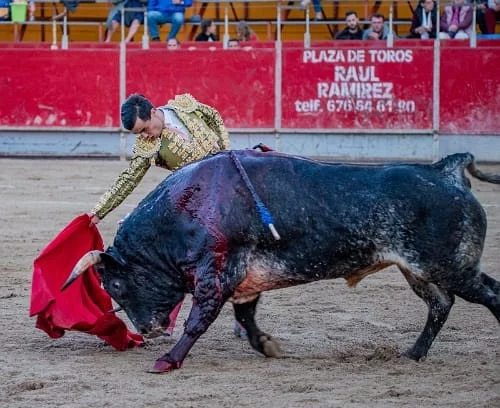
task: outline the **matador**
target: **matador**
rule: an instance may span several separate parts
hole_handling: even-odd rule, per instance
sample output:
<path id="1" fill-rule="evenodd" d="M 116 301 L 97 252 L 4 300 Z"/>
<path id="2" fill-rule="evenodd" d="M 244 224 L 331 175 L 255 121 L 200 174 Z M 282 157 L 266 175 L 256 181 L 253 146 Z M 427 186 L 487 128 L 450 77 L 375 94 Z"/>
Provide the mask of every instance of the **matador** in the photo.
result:
<path id="1" fill-rule="evenodd" d="M 104 193 L 92 211 L 91 219 L 93 223 L 97 223 L 125 200 L 138 184 L 152 165 L 159 166 L 173 171 L 191 162 L 202 158 L 206 156 L 229 148 L 229 142 L 228 133 L 219 114 L 215 109 L 199 102 L 189 94 L 178 95 L 164 106 L 155 108 L 148 99 L 141 95 L 133 94 L 123 104 L 121 108 L 121 117 L 123 126 L 138 136 L 133 149 L 133 155 L 128 168 L 122 171 L 110 189 Z"/>

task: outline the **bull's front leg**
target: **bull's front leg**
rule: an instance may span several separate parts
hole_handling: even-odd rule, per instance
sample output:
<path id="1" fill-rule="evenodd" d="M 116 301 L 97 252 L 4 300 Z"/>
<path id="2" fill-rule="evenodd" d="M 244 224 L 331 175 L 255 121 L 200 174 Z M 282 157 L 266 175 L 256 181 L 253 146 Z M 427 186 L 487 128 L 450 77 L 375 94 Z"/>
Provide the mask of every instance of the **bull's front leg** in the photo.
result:
<path id="1" fill-rule="evenodd" d="M 210 261 L 197 266 L 197 270 L 195 274 L 195 286 L 193 296 L 193 304 L 188 318 L 185 325 L 185 329 L 183 335 L 173 348 L 166 354 L 156 361 L 151 371 L 153 373 L 164 373 L 181 367 L 184 359 L 197 340 L 208 328 L 215 320 L 227 299 L 224 295 L 214 261 Z"/>

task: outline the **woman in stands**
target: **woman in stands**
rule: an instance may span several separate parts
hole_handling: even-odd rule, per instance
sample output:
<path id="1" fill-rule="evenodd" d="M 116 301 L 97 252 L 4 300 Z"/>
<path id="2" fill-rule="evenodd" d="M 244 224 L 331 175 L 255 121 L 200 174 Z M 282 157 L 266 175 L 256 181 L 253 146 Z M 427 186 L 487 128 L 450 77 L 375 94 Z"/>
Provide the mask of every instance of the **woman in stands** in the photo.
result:
<path id="1" fill-rule="evenodd" d="M 413 14 L 409 37 L 407 38 L 419 38 L 423 39 L 436 38 L 437 16 L 437 8 L 434 0 L 420 0 L 418 5 Z"/>
<path id="2" fill-rule="evenodd" d="M 242 20 L 238 22 L 237 27 L 237 35 L 240 42 L 254 41 L 258 40 L 257 36 L 254 31 L 250 28 L 247 22 L 243 20 Z"/>

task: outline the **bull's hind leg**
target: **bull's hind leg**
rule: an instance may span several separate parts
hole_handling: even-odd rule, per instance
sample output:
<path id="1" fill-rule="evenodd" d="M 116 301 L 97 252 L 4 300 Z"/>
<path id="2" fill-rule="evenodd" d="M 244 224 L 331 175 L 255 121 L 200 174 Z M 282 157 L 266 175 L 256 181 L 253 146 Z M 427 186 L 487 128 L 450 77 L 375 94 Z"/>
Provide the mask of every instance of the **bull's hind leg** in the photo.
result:
<path id="1" fill-rule="evenodd" d="M 452 289 L 453 293 L 467 301 L 484 305 L 493 313 L 499 323 L 500 323 L 500 283 L 484 273 L 477 274 L 474 270 L 474 278 L 468 281 L 464 280 L 460 280 L 459 284 L 454 285 Z"/>
<path id="2" fill-rule="evenodd" d="M 236 320 L 246 329 L 249 342 L 253 348 L 268 357 L 280 357 L 280 350 L 279 343 L 270 336 L 260 330 L 255 321 L 255 314 L 260 295 L 253 300 L 249 302 L 241 304 L 233 304 Z"/>
<path id="3" fill-rule="evenodd" d="M 428 307 L 428 312 L 427 321 L 423 330 L 414 345 L 403 354 L 412 359 L 419 361 L 425 358 L 436 336 L 446 321 L 455 299 L 453 294 L 431 283 L 425 281 L 408 270 L 400 267 L 406 279 L 415 293 L 427 303 Z"/>

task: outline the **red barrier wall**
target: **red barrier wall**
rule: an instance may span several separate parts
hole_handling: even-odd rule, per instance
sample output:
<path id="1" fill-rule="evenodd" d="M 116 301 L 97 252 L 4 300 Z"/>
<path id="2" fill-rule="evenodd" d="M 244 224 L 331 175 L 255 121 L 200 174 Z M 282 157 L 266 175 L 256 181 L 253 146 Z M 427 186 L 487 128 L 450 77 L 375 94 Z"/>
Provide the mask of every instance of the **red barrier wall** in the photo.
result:
<path id="1" fill-rule="evenodd" d="M 462 47 L 444 48 L 442 52 L 441 65 L 440 108 L 440 123 L 442 132 L 454 134 L 472 133 L 500 134 L 500 45 L 484 47 L 479 50 Z"/>
<path id="2" fill-rule="evenodd" d="M 432 129 L 432 119 L 432 69 L 433 47 L 415 48 L 416 42 L 411 42 L 412 47 L 387 49 L 384 42 L 371 43 L 370 48 L 358 46 L 356 42 L 337 42 L 335 47 L 283 50 L 283 81 L 282 128 L 323 128 L 364 130 L 369 129 Z"/>
<path id="3" fill-rule="evenodd" d="M 96 49 L 61 51 L 51 51 L 47 49 L 16 49 L 0 49 L 0 126 L 74 127 L 101 127 L 106 128 L 119 126 L 119 62 L 116 50 Z"/>
<path id="4" fill-rule="evenodd" d="M 230 128 L 274 128 L 275 101 L 274 99 L 275 51 L 268 49 L 246 51 L 242 50 L 220 50 L 212 51 L 207 48 L 192 50 L 182 50 L 167 52 L 163 49 L 129 51 L 127 55 L 127 93 L 137 92 L 149 96 L 155 105 L 162 105 L 175 95 L 188 92 L 200 101 L 218 109 L 224 119 L 225 125 Z"/>
<path id="5" fill-rule="evenodd" d="M 281 127 L 286 129 L 407 130 L 432 128 L 433 42 L 397 40 L 393 49 L 387 49 L 385 42 L 318 42 L 309 50 L 304 50 L 301 43 L 284 43 L 282 52 Z M 52 127 L 119 128 L 119 47 L 115 44 L 71 44 L 67 51 L 51 51 L 47 47 L 5 44 L 0 46 L 0 126 L 19 127 Z M 210 104 L 219 110 L 228 128 L 275 128 L 275 88 L 276 54 L 274 43 L 260 44 L 249 50 L 224 50 L 197 44 L 183 44 L 183 50 L 168 52 L 163 44 L 152 44 L 152 49 L 143 51 L 138 43 L 127 46 L 126 93 L 139 92 L 145 94 L 157 105 L 163 104 L 175 94 L 189 92 L 201 101 Z M 455 134 L 500 134 L 500 41 L 478 41 L 478 48 L 470 49 L 468 41 L 442 41 L 440 97 L 440 132 Z"/>

